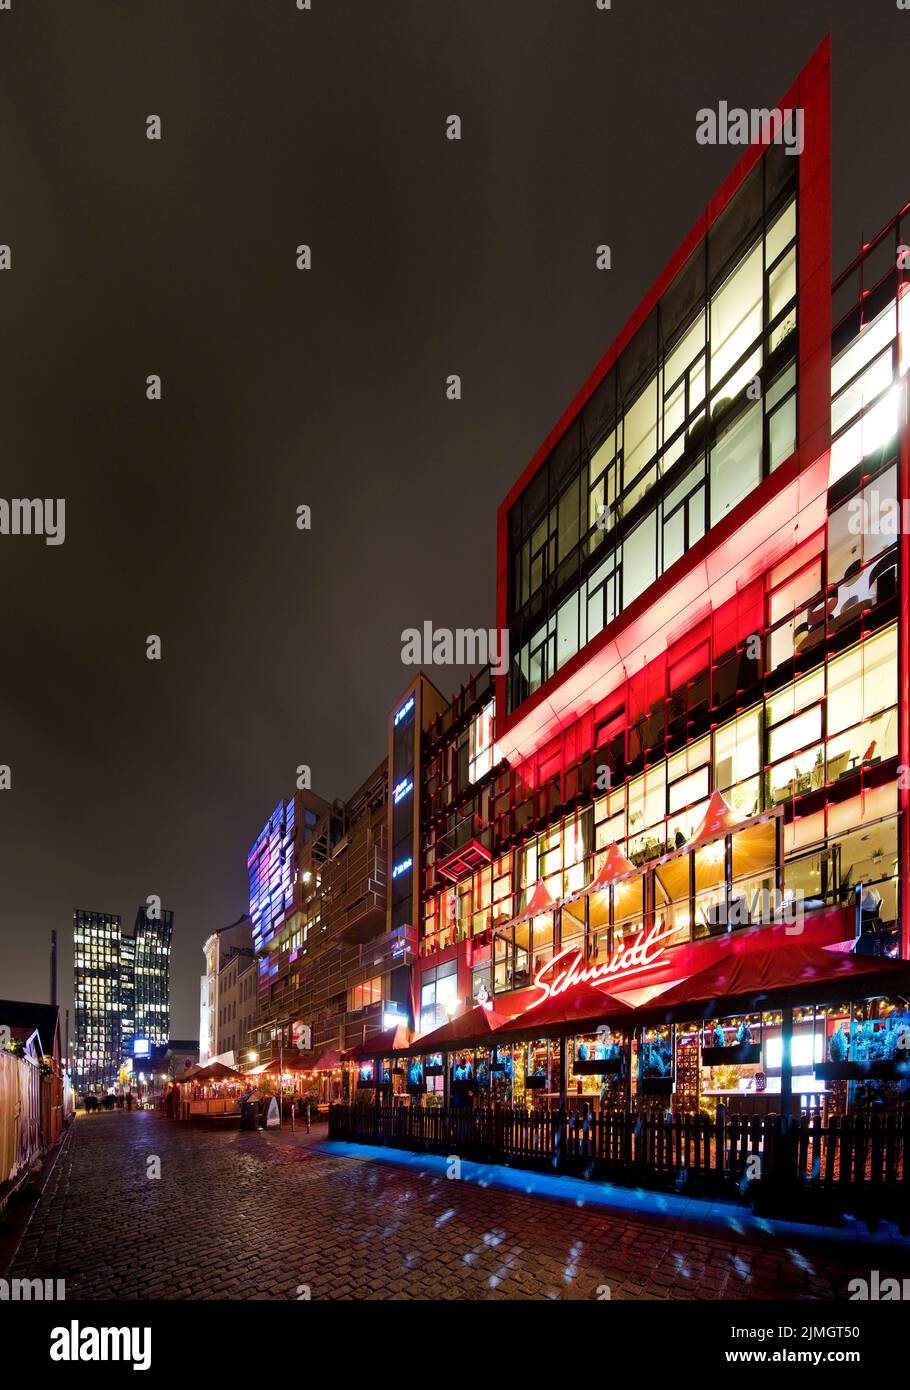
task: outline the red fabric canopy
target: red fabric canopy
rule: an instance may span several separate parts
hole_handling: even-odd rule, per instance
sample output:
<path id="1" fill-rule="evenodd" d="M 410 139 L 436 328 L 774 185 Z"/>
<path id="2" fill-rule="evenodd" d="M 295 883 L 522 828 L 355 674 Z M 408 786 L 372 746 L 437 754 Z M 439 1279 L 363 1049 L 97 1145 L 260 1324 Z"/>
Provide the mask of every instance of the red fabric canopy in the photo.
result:
<path id="1" fill-rule="evenodd" d="M 314 1063 L 312 1069 L 315 1071 L 331 1071 L 340 1067 L 342 1060 L 342 1055 L 340 1051 L 336 1050 L 331 1050 L 322 1054 Z"/>
<path id="2" fill-rule="evenodd" d="M 537 1006 L 532 1006 L 497 1030 L 497 1038 L 544 1035 L 553 1030 L 570 1027 L 573 1031 L 583 1031 L 592 1029 L 602 1022 L 616 1020 L 635 1014 L 636 1010 L 631 1005 L 588 982 L 581 982 L 558 994 L 550 996 Z"/>
<path id="3" fill-rule="evenodd" d="M 503 926 L 509 926 L 526 920 L 532 917 L 552 910 L 556 907 L 556 903 L 545 883 L 542 879 L 538 879 L 532 894 L 525 908 L 507 923 Z"/>
<path id="4" fill-rule="evenodd" d="M 786 987 L 830 984 L 848 989 L 853 981 L 869 981 L 876 975 L 875 989 L 886 988 L 892 979 L 894 988 L 905 989 L 910 981 L 910 966 L 905 962 L 893 961 L 880 957 L 846 955 L 839 951 L 830 951 L 803 941 L 795 941 L 779 944 L 756 943 L 754 950 L 731 949 L 719 960 L 669 989 L 653 1001 L 653 1007 L 660 1010 L 688 1003 L 707 1003 L 737 996 L 766 994 Z"/>
<path id="5" fill-rule="evenodd" d="M 690 847 L 730 832 L 742 824 L 742 819 L 733 810 L 719 791 L 715 790 L 711 796 L 701 825 L 689 842 Z"/>
<path id="6" fill-rule="evenodd" d="M 613 842 L 607 846 L 606 855 L 604 862 L 592 882 L 582 889 L 570 896 L 566 901 L 573 901 L 586 895 L 604 889 L 629 873 L 636 871 L 636 866 L 623 855 L 617 844 Z"/>
<path id="7" fill-rule="evenodd" d="M 433 1051 L 444 1051 L 473 1042 L 484 1042 L 501 1027 L 510 1022 L 512 1016 L 478 1005 L 466 1013 L 449 1021 L 419 1039 L 410 1049 L 424 1054 Z"/>
<path id="8" fill-rule="evenodd" d="M 309 1071 L 313 1069 L 312 1064 L 299 1055 L 290 1054 L 283 1057 L 280 1066 L 278 1057 L 274 1058 L 264 1067 L 256 1074 L 272 1074 L 280 1072 Z"/>
<path id="9" fill-rule="evenodd" d="M 410 1035 L 405 1025 L 399 1024 L 394 1028 L 373 1036 L 343 1053 L 341 1059 L 345 1062 L 356 1062 L 391 1053 L 396 1050 L 406 1050 Z"/>

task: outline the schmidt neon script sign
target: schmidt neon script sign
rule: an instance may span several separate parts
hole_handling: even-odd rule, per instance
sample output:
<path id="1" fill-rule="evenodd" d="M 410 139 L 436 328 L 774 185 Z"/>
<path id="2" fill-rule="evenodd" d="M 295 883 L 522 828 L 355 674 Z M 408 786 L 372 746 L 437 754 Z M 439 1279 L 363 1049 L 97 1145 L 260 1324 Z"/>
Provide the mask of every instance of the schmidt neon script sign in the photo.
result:
<path id="1" fill-rule="evenodd" d="M 643 927 L 630 946 L 618 948 L 608 962 L 584 967 L 582 952 L 573 947 L 566 948 L 541 967 L 534 979 L 534 984 L 541 992 L 540 997 L 529 1006 L 529 1010 L 539 1006 L 549 998 L 557 996 L 576 984 L 583 983 L 598 984 L 657 967 L 666 960 L 665 948 L 657 944 L 675 933 L 676 927 L 661 931 L 655 926 L 646 932 Z M 560 968 L 571 955 L 572 961 L 566 968 Z"/>

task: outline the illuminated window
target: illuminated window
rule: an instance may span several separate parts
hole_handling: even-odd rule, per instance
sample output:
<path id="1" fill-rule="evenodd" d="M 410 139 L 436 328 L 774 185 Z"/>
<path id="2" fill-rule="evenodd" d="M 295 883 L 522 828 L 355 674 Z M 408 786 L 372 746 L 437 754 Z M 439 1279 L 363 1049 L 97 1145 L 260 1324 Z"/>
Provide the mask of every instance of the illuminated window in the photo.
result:
<path id="1" fill-rule="evenodd" d="M 453 960 L 424 972 L 421 978 L 421 994 L 420 1033 L 426 1033 L 443 1024 L 456 1013 L 458 1000 L 457 973 L 457 963 Z"/>
<path id="2" fill-rule="evenodd" d="M 720 388 L 723 397 L 732 399 L 756 374 L 761 364 L 761 350 L 759 345 L 738 368 L 738 360 L 760 337 L 762 325 L 762 247 L 759 243 L 713 296 L 710 315 L 711 329 L 711 354 L 710 371 L 713 411 L 721 398 L 717 393 Z"/>
<path id="3" fill-rule="evenodd" d="M 511 581 L 509 600 L 514 657 L 509 675 L 509 707 L 513 709 L 545 682 L 700 540 L 707 525 L 719 522 L 795 450 L 797 418 L 795 351 L 797 316 L 796 204 L 777 183 L 763 217 L 761 170 L 736 197 L 737 215 L 724 218 L 694 254 L 584 408 L 584 429 L 573 420 L 510 513 Z M 577 562 L 582 579 L 574 593 L 567 593 L 564 580 Z M 747 388 L 760 377 L 759 400 Z M 706 292 L 708 268 L 716 283 Z"/>
<path id="4" fill-rule="evenodd" d="M 377 977 L 364 983 L 353 986 L 351 990 L 351 999 L 350 1006 L 351 1010 L 357 1010 L 380 1002 L 382 997 L 382 977 Z"/>
<path id="5" fill-rule="evenodd" d="M 830 662 L 828 682 L 828 728 L 830 733 L 835 733 L 860 721 L 885 706 L 896 702 L 897 690 L 897 670 L 896 631 L 892 629 L 869 640 L 863 645 Z"/>

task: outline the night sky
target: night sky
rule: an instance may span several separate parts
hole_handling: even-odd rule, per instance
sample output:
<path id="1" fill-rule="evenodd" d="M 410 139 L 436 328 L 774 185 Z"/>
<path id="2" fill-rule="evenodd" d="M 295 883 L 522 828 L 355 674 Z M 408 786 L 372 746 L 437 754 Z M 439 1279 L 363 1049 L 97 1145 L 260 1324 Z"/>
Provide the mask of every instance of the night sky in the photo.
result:
<path id="1" fill-rule="evenodd" d="M 131 928 L 137 905 L 153 892 L 176 914 L 172 980 L 172 1035 L 197 1037 L 202 940 L 246 909 L 246 851 L 303 762 L 311 766 L 314 789 L 329 798 L 348 796 L 383 757 L 386 713 L 414 671 L 400 664 L 403 627 L 494 625 L 495 508 L 742 151 L 697 145 L 695 111 L 706 105 L 772 106 L 828 30 L 832 34 L 835 270 L 910 197 L 905 106 L 910 17 L 889 0 L 868 2 L 620 0 L 605 14 L 590 0 L 314 0 L 306 13 L 291 0 L 15 0 L 0 16 L 0 241 L 12 247 L 12 271 L 0 273 L 0 496 L 66 498 L 66 543 L 0 535 L 0 762 L 12 767 L 12 790 L 0 791 L 0 997 L 47 999 L 49 931 L 61 931 L 61 1000 L 70 1005 L 72 908 L 118 911 Z M 428 673 L 450 695 L 467 673 L 446 668 Z M 594 247 L 612 246 L 612 272 L 594 270 Z M 295 247 L 312 245 L 313 270 L 296 271 Z M 445 378 L 460 373 L 464 399 L 446 400 Z M 463 118 L 461 143 L 444 139 L 450 113 Z M 150 373 L 163 377 L 162 402 L 145 399 Z M 146 660 L 147 635 L 161 635 L 163 660 Z M 163 140 L 146 140 L 146 117 L 161 116 Z M 299 504 L 313 508 L 309 533 L 294 525 Z"/>

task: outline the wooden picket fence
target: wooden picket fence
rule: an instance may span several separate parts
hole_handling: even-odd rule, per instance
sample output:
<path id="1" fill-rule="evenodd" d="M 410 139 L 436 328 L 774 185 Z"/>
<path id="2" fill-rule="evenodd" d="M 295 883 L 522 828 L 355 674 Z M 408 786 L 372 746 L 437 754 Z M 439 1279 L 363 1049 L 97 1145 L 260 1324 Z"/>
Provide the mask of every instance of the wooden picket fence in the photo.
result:
<path id="1" fill-rule="evenodd" d="M 743 1191 L 752 1184 L 766 1192 L 815 1190 L 835 1196 L 840 1209 L 872 1207 L 902 1220 L 910 1214 L 910 1115 L 904 1112 L 881 1115 L 853 1114 L 824 1121 L 819 1113 L 786 1122 L 779 1115 L 752 1116 L 727 1115 L 720 1106 L 716 1119 L 697 1115 L 668 1117 L 626 1113 L 562 1113 L 496 1106 L 473 1109 L 333 1104 L 329 1112 L 329 1139 L 383 1145 L 611 1180 L 711 1190 Z"/>

